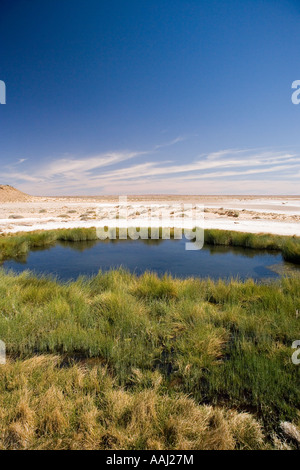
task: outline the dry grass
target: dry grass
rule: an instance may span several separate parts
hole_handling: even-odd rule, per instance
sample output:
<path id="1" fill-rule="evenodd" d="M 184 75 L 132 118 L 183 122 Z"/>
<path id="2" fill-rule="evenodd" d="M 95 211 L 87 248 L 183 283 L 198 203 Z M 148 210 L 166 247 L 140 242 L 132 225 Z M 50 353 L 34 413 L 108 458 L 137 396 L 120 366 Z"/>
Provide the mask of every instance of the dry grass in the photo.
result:
<path id="1" fill-rule="evenodd" d="M 263 434 L 261 424 L 249 414 L 206 406 L 199 406 L 191 399 L 181 394 L 175 397 L 166 396 L 161 389 L 161 377 L 156 373 L 152 374 L 148 389 L 129 392 L 117 386 L 108 373 L 107 369 L 100 366 L 86 367 L 75 365 L 68 368 L 62 367 L 60 358 L 52 356 L 38 356 L 24 361 L 11 362 L 0 368 L 0 387 L 2 402 L 0 410 L 0 449 L 152 449 L 214 450 L 233 449 L 264 449 L 269 447 Z"/>

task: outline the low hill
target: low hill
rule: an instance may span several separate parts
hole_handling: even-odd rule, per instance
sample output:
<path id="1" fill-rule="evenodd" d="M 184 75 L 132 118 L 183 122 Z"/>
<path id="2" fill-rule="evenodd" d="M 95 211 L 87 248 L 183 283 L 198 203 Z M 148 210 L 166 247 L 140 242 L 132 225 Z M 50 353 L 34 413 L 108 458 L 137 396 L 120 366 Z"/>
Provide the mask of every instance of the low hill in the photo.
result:
<path id="1" fill-rule="evenodd" d="M 1 203 L 12 202 L 26 202 L 32 200 L 31 196 L 28 195 L 18 190 L 11 186 L 7 185 L 0 185 L 0 205 Z"/>

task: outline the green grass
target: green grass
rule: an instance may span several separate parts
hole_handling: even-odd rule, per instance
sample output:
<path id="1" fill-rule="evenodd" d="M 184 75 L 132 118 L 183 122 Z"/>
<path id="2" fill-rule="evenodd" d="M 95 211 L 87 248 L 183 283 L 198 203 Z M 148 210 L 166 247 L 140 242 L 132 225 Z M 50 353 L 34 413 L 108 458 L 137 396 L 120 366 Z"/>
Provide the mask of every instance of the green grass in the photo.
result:
<path id="1" fill-rule="evenodd" d="M 33 248 L 41 247 L 45 247 L 53 245 L 58 241 L 80 241 L 97 240 L 96 229 L 87 229 L 81 228 L 79 229 L 67 229 L 48 231 L 39 231 L 0 237 L 0 260 L 2 260 L 24 256 Z"/>
<path id="2" fill-rule="evenodd" d="M 270 284 L 256 284 L 252 279 L 243 283 L 232 280 L 228 282 L 193 279 L 181 280 L 166 276 L 159 278 L 150 272 L 138 277 L 121 269 L 63 285 L 52 279 L 33 277 L 29 272 L 18 275 L 0 273 L 0 338 L 6 343 L 9 356 L 16 361 L 9 368 L 22 367 L 23 362 L 37 355 L 58 355 L 66 367 L 83 367 L 87 375 L 92 373 L 89 364 L 97 364 L 95 373 L 104 367 L 105 373 L 113 382 L 116 393 L 127 394 L 132 403 L 149 390 L 155 377 L 160 383 L 153 399 L 159 408 L 165 401 L 176 404 L 178 400 L 191 400 L 191 407 L 204 412 L 203 406 L 210 406 L 215 411 L 222 408 L 224 414 L 234 409 L 239 413 L 250 413 L 257 426 L 261 426 L 264 438 L 261 444 L 275 446 L 271 436 L 280 432 L 280 421 L 299 423 L 300 397 L 300 369 L 291 363 L 292 343 L 299 337 L 299 319 L 295 316 L 300 307 L 300 278 L 284 278 Z M 144 440 L 137 431 L 138 439 L 129 445 L 127 431 L 123 429 L 124 436 L 117 445 L 126 448 L 144 446 Z M 0 381 L 7 407 L 12 413 L 8 391 L 15 381 L 10 374 L 10 380 Z M 172 447 L 161 434 L 158 438 L 160 448 L 178 448 L 183 432 L 178 430 L 177 444 Z M 24 371 L 22 382 L 32 389 L 31 380 Z M 104 413 L 102 404 L 95 397 L 98 412 Z M 60 374 L 60 366 L 55 366 L 54 374 Z M 201 446 L 192 440 L 187 446 Z M 230 445 L 236 448 L 241 444 L 235 443 Z M 64 386 L 62 381 L 61 390 L 64 395 Z"/>

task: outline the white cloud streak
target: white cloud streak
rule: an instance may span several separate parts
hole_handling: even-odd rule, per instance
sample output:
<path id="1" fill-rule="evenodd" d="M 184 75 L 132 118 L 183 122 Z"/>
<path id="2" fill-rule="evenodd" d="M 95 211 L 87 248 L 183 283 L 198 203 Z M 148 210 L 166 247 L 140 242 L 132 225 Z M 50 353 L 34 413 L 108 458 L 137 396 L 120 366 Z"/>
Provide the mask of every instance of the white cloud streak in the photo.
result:
<path id="1" fill-rule="evenodd" d="M 87 194 L 138 194 L 142 193 L 207 194 L 299 194 L 297 179 L 300 175 L 300 156 L 296 153 L 265 150 L 233 149 L 223 150 L 205 155 L 200 155 L 192 161 L 179 163 L 172 161 L 157 161 L 157 156 L 149 161 L 151 155 L 155 155 L 157 150 L 165 146 L 173 145 L 181 141 L 183 137 L 178 137 L 171 142 L 157 146 L 151 151 L 132 152 L 128 151 L 120 152 L 109 152 L 86 158 L 65 157 L 41 164 L 35 168 L 22 172 L 8 169 L 1 178 L 25 191 L 34 194 L 48 195 Z M 148 161 L 141 161 L 147 154 Z M 24 161 L 22 167 L 30 165 Z"/>

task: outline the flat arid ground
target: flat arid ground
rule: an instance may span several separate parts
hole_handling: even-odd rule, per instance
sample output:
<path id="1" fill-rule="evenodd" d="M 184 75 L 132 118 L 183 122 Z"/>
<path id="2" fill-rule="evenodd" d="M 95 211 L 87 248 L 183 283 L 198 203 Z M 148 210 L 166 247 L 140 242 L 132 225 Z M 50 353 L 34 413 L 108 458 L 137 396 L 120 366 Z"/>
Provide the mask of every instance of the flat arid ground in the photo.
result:
<path id="1" fill-rule="evenodd" d="M 262 232 L 283 235 L 300 235 L 300 196 L 216 196 L 160 195 L 136 196 L 132 195 L 127 197 L 128 205 L 128 218 L 136 222 L 142 219 L 147 213 L 146 208 L 153 205 L 152 216 L 159 215 L 159 211 L 164 210 L 176 217 L 180 217 L 183 208 L 181 204 L 204 205 L 204 228 L 211 228 L 256 233 Z M 119 206 L 119 198 L 115 196 L 71 197 L 33 197 L 23 193 L 9 186 L 0 186 L 0 233 L 13 233 L 21 231 L 27 231 L 48 229 L 102 226 L 114 223 L 116 211 Z"/>

